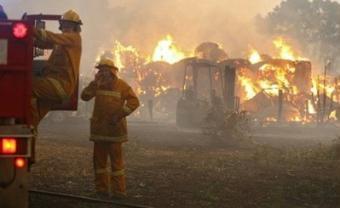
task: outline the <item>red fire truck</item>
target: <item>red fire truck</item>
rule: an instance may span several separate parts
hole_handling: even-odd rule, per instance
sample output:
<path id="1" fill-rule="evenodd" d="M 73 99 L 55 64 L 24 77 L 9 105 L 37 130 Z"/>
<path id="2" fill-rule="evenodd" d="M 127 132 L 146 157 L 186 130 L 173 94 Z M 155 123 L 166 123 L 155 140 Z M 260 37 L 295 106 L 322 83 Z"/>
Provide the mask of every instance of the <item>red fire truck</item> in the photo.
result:
<path id="1" fill-rule="evenodd" d="M 44 60 L 35 61 L 34 58 L 44 54 L 41 50 L 34 47 L 32 29 L 33 27 L 44 28 L 46 21 L 59 21 L 60 15 L 24 15 L 23 20 L 1 20 L 0 23 L 0 208 L 28 208 L 28 193 L 29 185 L 28 181 L 29 171 L 29 160 L 31 156 L 33 132 L 32 123 L 32 117 L 30 114 L 30 107 L 32 87 L 32 77 L 36 67 L 38 68 L 44 65 Z M 77 106 L 77 92 L 75 92 L 71 100 L 63 105 L 55 108 L 61 110 L 76 110 Z"/>

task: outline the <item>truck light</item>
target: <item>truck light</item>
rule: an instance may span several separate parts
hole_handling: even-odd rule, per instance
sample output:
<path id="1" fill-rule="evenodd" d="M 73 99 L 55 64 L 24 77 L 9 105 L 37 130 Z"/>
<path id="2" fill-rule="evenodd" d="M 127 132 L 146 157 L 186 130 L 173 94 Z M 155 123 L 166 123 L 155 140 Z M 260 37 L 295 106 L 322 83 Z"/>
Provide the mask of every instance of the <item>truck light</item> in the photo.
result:
<path id="1" fill-rule="evenodd" d="M 13 25 L 13 27 L 12 31 L 15 38 L 22 39 L 26 37 L 28 33 L 28 29 L 26 25 L 23 23 L 17 23 Z"/>
<path id="2" fill-rule="evenodd" d="M 17 168 L 21 168 L 25 167 L 25 159 L 23 158 L 16 158 L 15 161 L 15 165 Z"/>
<path id="3" fill-rule="evenodd" d="M 15 154 L 17 151 L 17 142 L 15 138 L 3 138 L 1 141 L 1 153 L 6 154 Z"/>

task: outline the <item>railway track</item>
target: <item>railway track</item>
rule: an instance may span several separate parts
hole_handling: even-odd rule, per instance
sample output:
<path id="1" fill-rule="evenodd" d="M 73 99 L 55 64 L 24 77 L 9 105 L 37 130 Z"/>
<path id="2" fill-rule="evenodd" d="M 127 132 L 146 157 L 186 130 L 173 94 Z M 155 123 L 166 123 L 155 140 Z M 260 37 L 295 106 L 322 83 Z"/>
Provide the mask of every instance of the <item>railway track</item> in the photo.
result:
<path id="1" fill-rule="evenodd" d="M 112 205 L 112 207 L 117 207 L 122 208 L 120 207 L 133 208 L 154 208 L 150 206 L 149 206 L 130 203 L 118 200 L 108 200 L 95 198 L 77 195 L 63 193 L 46 191 L 40 190 L 29 190 L 30 194 L 37 195 L 42 195 L 60 198 L 65 198 L 80 201 L 93 204 L 99 204 Z"/>

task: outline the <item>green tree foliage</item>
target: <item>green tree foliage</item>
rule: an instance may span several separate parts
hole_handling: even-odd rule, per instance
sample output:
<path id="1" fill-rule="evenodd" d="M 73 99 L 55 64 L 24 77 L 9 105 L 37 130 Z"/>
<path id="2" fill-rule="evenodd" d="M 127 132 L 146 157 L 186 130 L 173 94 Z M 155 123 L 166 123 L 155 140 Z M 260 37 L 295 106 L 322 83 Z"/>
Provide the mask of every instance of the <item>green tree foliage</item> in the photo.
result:
<path id="1" fill-rule="evenodd" d="M 276 7 L 264 17 L 257 17 L 257 24 L 261 32 L 264 32 L 273 35 L 284 35 L 299 41 L 305 51 L 309 52 L 311 56 L 317 57 L 321 60 L 329 59 L 332 61 L 336 61 L 340 55 L 340 4 L 337 2 L 329 0 L 285 0 Z"/>

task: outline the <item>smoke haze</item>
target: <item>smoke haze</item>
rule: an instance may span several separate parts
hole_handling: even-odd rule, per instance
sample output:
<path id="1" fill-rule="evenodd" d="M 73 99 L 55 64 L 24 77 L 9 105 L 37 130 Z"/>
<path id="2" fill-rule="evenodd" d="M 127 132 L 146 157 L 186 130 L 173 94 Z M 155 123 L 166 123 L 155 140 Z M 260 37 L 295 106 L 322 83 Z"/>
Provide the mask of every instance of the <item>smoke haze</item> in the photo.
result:
<path id="1" fill-rule="evenodd" d="M 0 1 L 11 18 L 20 18 L 24 12 L 30 13 L 61 14 L 68 9 L 73 8 L 79 12 L 84 22 L 83 31 L 84 54 L 83 55 L 83 67 L 89 67 L 94 61 L 100 48 L 111 47 L 113 39 L 121 41 L 125 44 L 133 45 L 145 55 L 150 55 L 158 40 L 162 38 L 167 34 L 171 34 L 180 48 L 191 51 L 200 43 L 206 41 L 212 41 L 220 43 L 226 51 L 232 57 L 244 56 L 243 51 L 247 50 L 249 44 L 257 48 L 256 42 L 262 44 L 263 36 L 256 34 L 253 21 L 256 14 L 264 14 L 273 9 L 274 6 L 278 4 L 281 0 L 260 0 L 256 1 L 246 0 L 176 0 L 170 1 L 148 0 L 127 0 L 123 1 L 109 0 L 96 1 L 84 0 L 61 0 L 57 1 L 35 0 L 18 0 L 4 1 Z"/>

